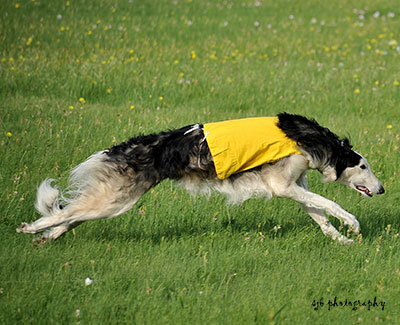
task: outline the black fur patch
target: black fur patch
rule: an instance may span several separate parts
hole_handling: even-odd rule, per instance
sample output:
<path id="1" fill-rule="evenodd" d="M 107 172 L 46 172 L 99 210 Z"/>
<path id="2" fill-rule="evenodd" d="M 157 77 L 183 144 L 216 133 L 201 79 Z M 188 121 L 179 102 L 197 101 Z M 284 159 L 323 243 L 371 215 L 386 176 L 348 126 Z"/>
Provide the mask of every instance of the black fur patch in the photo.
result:
<path id="1" fill-rule="evenodd" d="M 346 167 L 355 167 L 360 161 L 361 157 L 353 151 L 348 139 L 341 139 L 327 128 L 321 126 L 314 120 L 310 120 L 302 116 L 285 113 L 278 114 L 279 119 L 278 126 L 289 138 L 297 142 L 298 146 L 300 147 L 308 153 L 315 159 L 323 162 L 335 168 L 337 177 L 338 179 Z"/>
<path id="2" fill-rule="evenodd" d="M 145 178 L 157 183 L 166 178 L 177 179 L 181 178 L 185 174 L 191 172 L 198 172 L 215 173 L 215 169 L 207 143 L 204 140 L 203 126 L 201 125 L 188 133 L 195 125 L 189 125 L 176 130 L 167 131 L 156 134 L 144 135 L 132 138 L 128 141 L 115 146 L 106 151 L 106 153 L 112 161 L 131 169 L 137 174 L 145 174 Z"/>

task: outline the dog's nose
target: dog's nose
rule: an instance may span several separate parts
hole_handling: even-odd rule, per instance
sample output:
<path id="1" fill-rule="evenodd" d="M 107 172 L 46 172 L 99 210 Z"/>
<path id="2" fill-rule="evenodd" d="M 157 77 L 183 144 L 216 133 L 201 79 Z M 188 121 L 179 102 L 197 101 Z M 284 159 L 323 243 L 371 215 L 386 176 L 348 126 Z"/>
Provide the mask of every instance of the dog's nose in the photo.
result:
<path id="1" fill-rule="evenodd" d="M 385 192 L 385 190 L 383 186 L 381 186 L 377 194 L 384 194 Z"/>

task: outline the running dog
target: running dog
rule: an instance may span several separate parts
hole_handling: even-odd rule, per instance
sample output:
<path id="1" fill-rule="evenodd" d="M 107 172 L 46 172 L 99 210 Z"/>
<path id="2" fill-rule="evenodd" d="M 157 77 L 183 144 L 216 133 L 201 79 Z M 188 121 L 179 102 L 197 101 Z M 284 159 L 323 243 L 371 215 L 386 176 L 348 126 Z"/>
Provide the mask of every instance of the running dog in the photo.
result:
<path id="1" fill-rule="evenodd" d="M 215 191 L 226 195 L 231 203 L 240 203 L 252 197 L 263 197 L 267 199 L 274 197 L 290 198 L 300 203 L 318 225 L 324 234 L 341 243 L 352 243 L 352 239 L 340 234 L 329 221 L 325 213 L 338 218 L 356 234 L 360 231 L 359 223 L 355 217 L 332 201 L 309 191 L 307 185 L 306 174 L 309 169 L 315 169 L 322 173 L 322 182 L 335 182 L 344 184 L 368 197 L 384 193 L 384 188 L 372 171 L 366 159 L 352 149 L 348 139 L 342 139 L 313 120 L 297 115 L 282 113 L 275 117 L 251 118 L 204 124 L 194 124 L 176 130 L 135 137 L 126 142 L 96 153 L 71 171 L 70 185 L 63 195 L 52 183 L 53 179 L 47 179 L 39 186 L 35 208 L 44 216 L 31 224 L 22 223 L 17 232 L 33 234 L 45 231 L 38 241 L 53 240 L 85 221 L 118 216 L 130 210 L 143 194 L 166 178 L 173 179 L 193 194 Z"/>

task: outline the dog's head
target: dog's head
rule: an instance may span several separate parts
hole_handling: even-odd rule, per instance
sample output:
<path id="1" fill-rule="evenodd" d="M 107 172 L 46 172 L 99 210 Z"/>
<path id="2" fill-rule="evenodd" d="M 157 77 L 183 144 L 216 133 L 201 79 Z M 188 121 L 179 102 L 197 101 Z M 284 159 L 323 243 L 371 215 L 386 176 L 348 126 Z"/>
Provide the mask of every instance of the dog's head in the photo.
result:
<path id="1" fill-rule="evenodd" d="M 323 181 L 334 181 L 348 186 L 368 197 L 372 197 L 373 194 L 383 194 L 385 191 L 381 183 L 374 174 L 367 160 L 360 154 L 346 147 L 337 158 L 335 166 L 328 166 L 323 172 Z"/>
<path id="2" fill-rule="evenodd" d="M 374 174 L 368 162 L 364 157 L 357 153 L 353 151 L 353 155 L 358 157 L 358 163 L 353 166 L 347 166 L 337 180 L 337 182 L 344 184 L 356 190 L 364 195 L 368 197 L 372 197 L 372 194 L 382 194 L 385 192 L 384 188 L 381 183 L 378 179 Z"/>

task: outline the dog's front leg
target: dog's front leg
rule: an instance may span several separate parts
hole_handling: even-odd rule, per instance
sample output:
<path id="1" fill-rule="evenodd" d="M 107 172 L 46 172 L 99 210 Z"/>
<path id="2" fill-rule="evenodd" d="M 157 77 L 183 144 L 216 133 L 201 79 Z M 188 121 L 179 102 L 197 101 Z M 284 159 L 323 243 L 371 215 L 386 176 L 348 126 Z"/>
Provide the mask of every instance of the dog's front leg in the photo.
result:
<path id="1" fill-rule="evenodd" d="M 345 244 L 349 244 L 353 243 L 353 240 L 346 237 L 340 234 L 338 230 L 333 226 L 325 215 L 323 211 L 315 208 L 311 208 L 303 205 L 304 208 L 309 214 L 312 218 L 320 227 L 322 231 L 325 235 L 330 237 L 334 240 L 336 240 L 340 243 Z"/>
<path id="2" fill-rule="evenodd" d="M 360 230 L 359 222 L 357 220 L 354 216 L 346 211 L 336 203 L 317 194 L 311 192 L 301 187 L 297 185 L 290 186 L 287 190 L 282 196 L 290 198 L 302 204 L 305 208 L 311 209 L 322 210 L 331 215 L 343 221 L 345 225 L 348 225 L 355 234 L 358 234 Z M 310 210 L 315 214 L 316 210 Z"/>
<path id="3" fill-rule="evenodd" d="M 337 229 L 333 226 L 325 215 L 323 210 L 318 209 L 309 207 L 305 206 L 307 205 L 302 204 L 303 207 L 317 224 L 319 225 L 323 233 L 327 236 L 331 237 L 332 239 L 344 244 L 349 244 L 353 243 L 353 240 L 346 237 L 340 234 Z M 303 188 L 304 190 L 309 191 L 308 185 L 306 177 L 306 173 L 303 173 L 296 182 L 299 186 Z"/>

